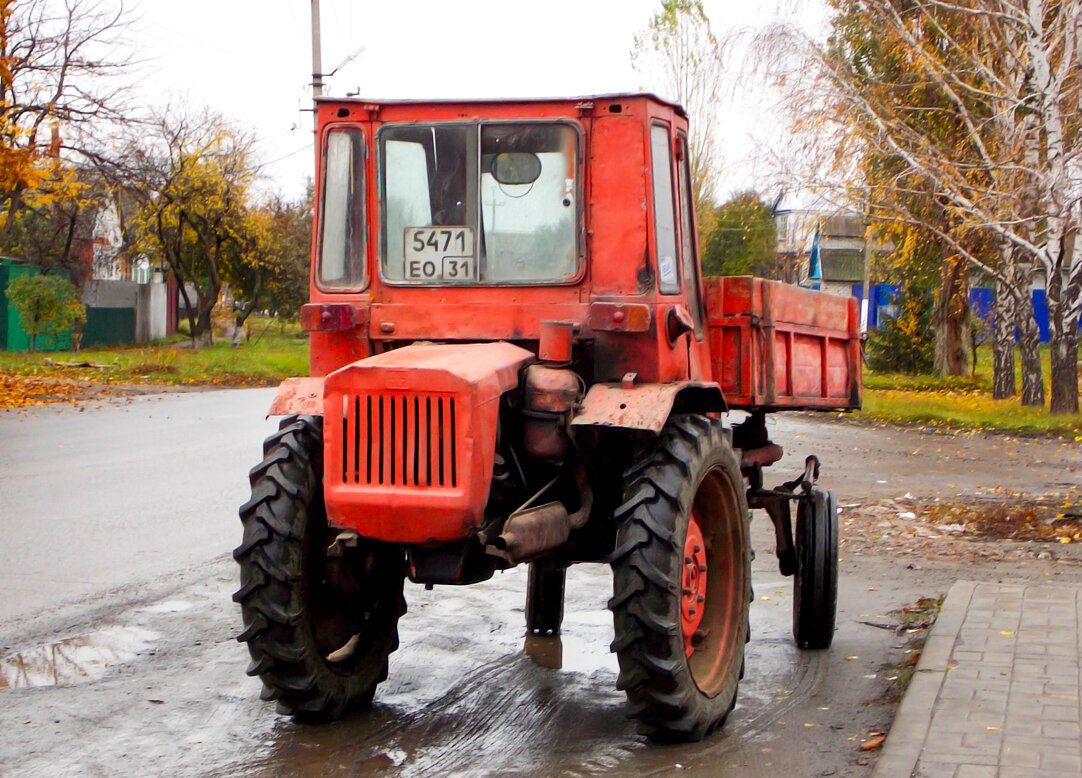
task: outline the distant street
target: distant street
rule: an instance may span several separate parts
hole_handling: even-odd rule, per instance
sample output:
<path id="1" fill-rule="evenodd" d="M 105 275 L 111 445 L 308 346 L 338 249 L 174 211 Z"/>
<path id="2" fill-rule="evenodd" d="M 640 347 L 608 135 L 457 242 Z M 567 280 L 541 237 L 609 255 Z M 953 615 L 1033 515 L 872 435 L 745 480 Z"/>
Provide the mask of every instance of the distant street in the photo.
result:
<path id="1" fill-rule="evenodd" d="M 275 420 L 263 420 L 274 393 L 273 388 L 154 395 L 90 405 L 83 412 L 68 404 L 27 409 L 23 412 L 0 411 L 0 587 L 0 622 L 54 608 L 68 602 L 147 578 L 154 578 L 207 560 L 233 548 L 239 540 L 238 506 L 247 498 L 247 471 L 261 459 L 261 442 L 276 426 Z"/>

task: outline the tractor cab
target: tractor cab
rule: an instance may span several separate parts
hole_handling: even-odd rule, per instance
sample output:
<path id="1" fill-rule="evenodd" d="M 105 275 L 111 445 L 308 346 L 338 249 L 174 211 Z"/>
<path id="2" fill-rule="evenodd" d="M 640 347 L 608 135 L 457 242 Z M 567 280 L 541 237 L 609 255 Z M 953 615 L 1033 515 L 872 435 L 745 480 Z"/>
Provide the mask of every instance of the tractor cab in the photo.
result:
<path id="1" fill-rule="evenodd" d="M 305 308 L 304 323 L 312 332 L 312 374 L 322 376 L 359 357 L 418 340 L 443 342 L 507 340 L 537 349 L 543 320 L 570 322 L 576 351 L 593 381 L 617 381 L 630 370 L 646 380 L 709 379 L 687 144 L 687 121 L 682 109 L 650 95 L 639 94 L 557 100 L 446 102 L 371 102 L 360 100 L 322 100 L 318 106 L 320 156 L 311 306 Z"/>

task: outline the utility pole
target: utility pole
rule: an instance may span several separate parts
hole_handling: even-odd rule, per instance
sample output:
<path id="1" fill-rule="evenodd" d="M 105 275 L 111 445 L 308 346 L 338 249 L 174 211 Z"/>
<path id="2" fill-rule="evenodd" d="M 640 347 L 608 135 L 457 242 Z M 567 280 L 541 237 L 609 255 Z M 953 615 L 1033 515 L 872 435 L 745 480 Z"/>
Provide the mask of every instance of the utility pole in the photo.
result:
<path id="1" fill-rule="evenodd" d="M 311 0 L 311 24 L 312 46 L 312 79 L 313 101 L 323 95 L 323 78 L 321 61 L 320 14 L 319 0 Z M 315 105 L 313 105 L 313 116 L 315 121 Z"/>

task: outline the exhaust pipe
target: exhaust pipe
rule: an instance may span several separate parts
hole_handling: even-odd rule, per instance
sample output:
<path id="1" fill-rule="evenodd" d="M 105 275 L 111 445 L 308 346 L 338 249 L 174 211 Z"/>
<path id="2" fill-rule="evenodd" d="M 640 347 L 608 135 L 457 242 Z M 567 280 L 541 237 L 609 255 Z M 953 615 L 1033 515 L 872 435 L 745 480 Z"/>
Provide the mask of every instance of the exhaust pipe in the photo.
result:
<path id="1" fill-rule="evenodd" d="M 503 558 L 514 564 L 529 561 L 566 543 L 571 527 L 568 511 L 560 502 L 552 502 L 539 506 L 519 511 L 511 515 L 506 522 L 502 533 L 486 549 L 487 553 Z"/>
<path id="2" fill-rule="evenodd" d="M 590 515 L 592 504 L 592 492 L 583 467 L 579 466 L 574 473 L 581 497 L 581 504 L 578 510 L 570 514 L 561 502 L 551 502 L 535 507 L 528 506 L 554 483 L 555 479 L 551 482 L 521 508 L 513 513 L 504 524 L 502 533 L 484 548 L 488 554 L 502 558 L 513 564 L 529 561 L 566 543 L 571 530 L 583 528 Z"/>

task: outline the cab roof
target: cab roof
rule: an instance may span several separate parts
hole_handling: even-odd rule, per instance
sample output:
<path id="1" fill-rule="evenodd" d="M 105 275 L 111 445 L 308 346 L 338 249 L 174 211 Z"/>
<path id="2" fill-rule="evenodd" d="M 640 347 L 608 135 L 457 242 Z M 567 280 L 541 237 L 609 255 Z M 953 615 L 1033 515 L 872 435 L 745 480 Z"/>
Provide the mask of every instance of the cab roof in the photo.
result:
<path id="1" fill-rule="evenodd" d="M 358 96 L 340 97 L 325 96 L 316 98 L 316 103 L 349 103 L 386 106 L 397 105 L 423 106 L 428 105 L 440 106 L 453 105 L 504 105 L 558 103 L 576 104 L 586 102 L 616 101 L 630 99 L 645 99 L 670 108 L 683 118 L 688 118 L 685 110 L 681 105 L 664 99 L 650 92 L 622 92 L 591 95 L 555 97 L 476 98 L 452 98 L 392 99 L 366 98 Z"/>

